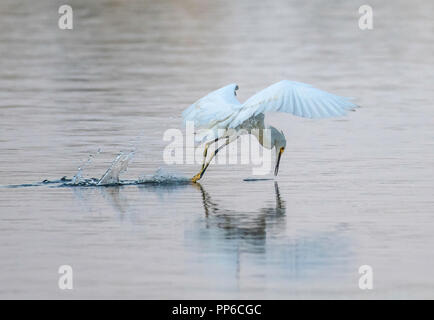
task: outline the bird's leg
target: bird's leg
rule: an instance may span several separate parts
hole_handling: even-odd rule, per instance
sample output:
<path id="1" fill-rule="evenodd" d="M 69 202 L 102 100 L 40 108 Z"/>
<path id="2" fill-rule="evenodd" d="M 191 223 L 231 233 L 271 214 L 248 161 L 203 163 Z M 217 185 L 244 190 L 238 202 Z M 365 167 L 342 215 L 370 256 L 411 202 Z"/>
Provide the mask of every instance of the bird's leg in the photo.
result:
<path id="1" fill-rule="evenodd" d="M 224 137 L 220 137 L 206 143 L 203 155 L 203 161 L 201 169 L 201 171 L 192 178 L 192 181 L 195 182 L 201 178 L 201 174 L 204 169 L 206 162 L 207 155 L 208 149 L 210 145 L 219 141 L 219 140 Z"/>
<path id="2" fill-rule="evenodd" d="M 203 175 L 207 169 L 213 159 L 221 149 L 227 145 L 227 143 L 226 143 L 220 147 L 216 149 L 212 155 L 209 160 L 199 173 L 191 180 L 194 182 L 195 182 L 202 178 Z"/>
<path id="3" fill-rule="evenodd" d="M 205 146 L 204 152 L 203 155 L 203 163 L 201 169 L 202 171 L 204 167 L 206 162 L 207 152 L 210 145 L 217 142 L 224 137 L 220 137 L 206 143 Z"/>
<path id="4" fill-rule="evenodd" d="M 210 158 L 208 162 L 204 165 L 199 173 L 192 178 L 192 181 L 195 182 L 201 179 L 206 170 L 213 159 L 222 148 L 226 146 L 231 142 L 230 137 L 226 137 L 226 141 L 225 144 L 224 144 L 215 150 L 213 154 Z"/>
<path id="5" fill-rule="evenodd" d="M 206 162 L 207 152 L 209 147 L 211 143 L 206 143 L 203 155 L 203 162 L 202 164 L 201 171 L 204 167 Z"/>

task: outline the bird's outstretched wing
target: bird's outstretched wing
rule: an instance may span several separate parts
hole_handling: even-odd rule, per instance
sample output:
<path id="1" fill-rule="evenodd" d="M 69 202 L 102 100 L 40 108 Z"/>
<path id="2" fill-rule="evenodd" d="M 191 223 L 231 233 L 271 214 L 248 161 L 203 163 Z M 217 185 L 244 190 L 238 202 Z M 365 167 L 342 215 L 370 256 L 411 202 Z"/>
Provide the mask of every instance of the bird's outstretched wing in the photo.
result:
<path id="1" fill-rule="evenodd" d="M 347 98 L 335 95 L 329 93 L 315 88 L 308 84 L 293 81 L 283 80 L 268 87 L 257 93 L 248 99 L 242 106 L 237 115 L 231 119 L 229 127 L 235 128 L 248 119 L 259 114 L 269 112 L 284 112 L 291 113 L 297 116 L 308 118 L 326 118 L 346 115 L 347 111 L 352 110 L 358 107 Z"/>
<path id="2" fill-rule="evenodd" d="M 235 91 L 239 89 L 236 84 L 231 84 L 210 93 L 193 104 L 182 113 L 185 124 L 188 121 L 193 121 L 196 132 L 195 139 L 198 142 L 212 140 L 221 136 L 225 130 L 229 128 L 229 124 L 233 118 L 238 112 L 242 106 L 236 97 Z"/>
<path id="3" fill-rule="evenodd" d="M 231 84 L 212 92 L 197 101 L 184 111 L 182 114 L 184 121 L 194 121 L 195 127 L 203 129 L 210 129 L 216 126 L 223 128 L 225 127 L 223 123 L 230 119 L 241 107 L 241 104 L 236 97 L 235 91 L 239 88 L 236 84 Z"/>

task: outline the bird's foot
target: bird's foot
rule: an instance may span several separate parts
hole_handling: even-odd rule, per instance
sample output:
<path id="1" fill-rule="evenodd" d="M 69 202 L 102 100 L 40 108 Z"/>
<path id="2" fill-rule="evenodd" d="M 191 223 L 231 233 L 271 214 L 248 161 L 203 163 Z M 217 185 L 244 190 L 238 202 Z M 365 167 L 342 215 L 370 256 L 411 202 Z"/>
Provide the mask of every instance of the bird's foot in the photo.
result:
<path id="1" fill-rule="evenodd" d="M 191 180 L 194 184 L 195 183 L 199 180 L 201 179 L 201 173 L 199 173 L 195 175 Z"/>

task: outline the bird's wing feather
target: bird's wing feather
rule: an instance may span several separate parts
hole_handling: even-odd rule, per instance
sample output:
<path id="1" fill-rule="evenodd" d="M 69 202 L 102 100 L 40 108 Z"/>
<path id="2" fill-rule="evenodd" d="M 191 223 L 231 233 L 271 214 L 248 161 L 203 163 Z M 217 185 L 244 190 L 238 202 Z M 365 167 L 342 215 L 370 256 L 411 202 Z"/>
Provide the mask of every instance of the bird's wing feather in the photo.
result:
<path id="1" fill-rule="evenodd" d="M 239 88 L 236 84 L 231 84 L 210 93 L 193 104 L 182 113 L 185 124 L 188 121 L 193 121 L 195 128 L 195 140 L 198 142 L 213 140 L 221 136 L 228 127 L 228 125 L 233 118 L 242 106 L 236 97 L 235 91 Z"/>
<path id="2" fill-rule="evenodd" d="M 231 84 L 210 93 L 197 101 L 184 111 L 182 114 L 184 121 L 193 121 L 196 127 L 206 129 L 212 128 L 222 122 L 224 122 L 234 114 L 241 107 L 241 103 L 236 99 L 235 92 L 239 87 L 235 84 Z"/>
<path id="3" fill-rule="evenodd" d="M 293 114 L 297 116 L 308 118 L 326 118 L 346 115 L 347 111 L 355 109 L 358 106 L 351 102 L 349 98 L 338 96 L 315 88 L 308 84 L 293 81 L 283 80 L 268 87 L 249 98 L 241 107 L 237 115 L 233 117 L 230 123 L 230 128 L 235 128 L 240 125 L 246 120 L 259 114 L 273 111 L 276 112 L 285 112 Z"/>

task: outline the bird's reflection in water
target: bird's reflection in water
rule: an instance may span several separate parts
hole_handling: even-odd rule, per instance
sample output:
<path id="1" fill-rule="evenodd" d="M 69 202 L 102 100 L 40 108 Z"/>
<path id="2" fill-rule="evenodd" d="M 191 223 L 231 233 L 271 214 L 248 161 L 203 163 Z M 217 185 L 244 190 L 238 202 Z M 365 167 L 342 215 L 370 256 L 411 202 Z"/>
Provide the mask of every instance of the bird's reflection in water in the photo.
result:
<path id="1" fill-rule="evenodd" d="M 268 278 L 277 281 L 294 281 L 318 276 L 338 274 L 346 274 L 342 270 L 346 268 L 345 260 L 351 256 L 345 225 L 337 224 L 333 227 L 324 227 L 317 231 L 300 234 L 288 232 L 286 203 L 282 198 L 277 182 L 274 182 L 274 193 L 275 201 L 274 205 L 260 208 L 256 211 L 242 212 L 221 207 L 201 185 L 197 183 L 197 187 L 201 192 L 205 215 L 204 226 L 196 228 L 187 234 L 190 241 L 186 241 L 188 246 L 196 247 L 208 260 L 213 261 L 210 272 L 234 273 L 238 283 L 247 270 L 253 270 L 261 278 Z M 316 226 L 315 222 L 311 223 Z"/>
<path id="2" fill-rule="evenodd" d="M 244 213 L 219 207 L 212 199 L 209 193 L 198 183 L 195 184 L 200 191 L 201 191 L 206 220 L 206 228 L 217 228 L 223 230 L 225 239 L 240 239 L 248 244 L 247 249 L 255 251 L 263 251 L 265 247 L 265 243 L 267 232 L 279 230 L 284 231 L 286 224 L 285 217 L 286 209 L 284 200 L 282 200 L 277 182 L 274 183 L 275 197 L 275 206 L 261 208 L 257 213 L 248 212 Z"/>

